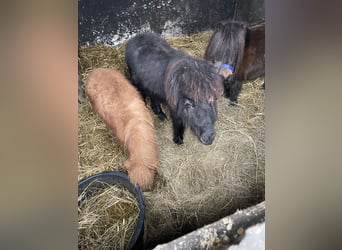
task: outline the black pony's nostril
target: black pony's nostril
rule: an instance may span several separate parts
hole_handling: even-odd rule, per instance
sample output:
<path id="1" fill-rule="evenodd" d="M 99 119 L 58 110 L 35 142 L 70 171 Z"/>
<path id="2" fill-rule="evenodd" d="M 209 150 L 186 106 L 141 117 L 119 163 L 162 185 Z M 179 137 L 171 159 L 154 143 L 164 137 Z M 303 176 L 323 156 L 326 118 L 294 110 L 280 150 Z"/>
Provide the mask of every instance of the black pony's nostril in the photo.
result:
<path id="1" fill-rule="evenodd" d="M 212 142 L 213 141 L 215 137 L 215 133 L 212 133 L 209 138 L 210 141 Z"/>
<path id="2" fill-rule="evenodd" d="M 215 133 L 211 133 L 208 138 L 208 142 L 211 144 L 213 141 L 215 137 Z"/>
<path id="3" fill-rule="evenodd" d="M 215 133 L 213 131 L 212 133 L 208 133 L 202 134 L 201 138 L 200 139 L 200 140 L 203 144 L 208 145 L 212 144 L 213 141 L 215 137 Z"/>

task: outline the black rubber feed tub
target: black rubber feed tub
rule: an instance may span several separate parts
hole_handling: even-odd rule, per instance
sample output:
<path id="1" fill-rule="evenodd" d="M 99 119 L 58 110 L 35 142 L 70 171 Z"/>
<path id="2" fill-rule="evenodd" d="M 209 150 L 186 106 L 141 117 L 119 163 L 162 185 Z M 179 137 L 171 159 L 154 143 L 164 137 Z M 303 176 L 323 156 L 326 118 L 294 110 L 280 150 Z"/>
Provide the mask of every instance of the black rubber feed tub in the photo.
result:
<path id="1" fill-rule="evenodd" d="M 137 200 L 139 205 L 139 210 L 140 210 L 138 218 L 137 226 L 133 235 L 129 243 L 129 249 L 141 249 L 143 243 L 144 225 L 145 209 L 145 205 L 143 197 L 142 192 L 139 186 L 132 183 L 127 175 L 123 173 L 115 171 L 104 171 L 106 172 L 99 173 L 83 179 L 78 182 L 78 196 L 80 200 L 80 196 L 86 187 L 87 187 L 91 184 L 98 188 L 101 184 L 100 182 L 112 185 L 118 184 L 126 188 L 130 192 L 132 193 Z M 85 194 L 88 196 L 92 196 L 90 187 L 90 192 Z M 81 204 L 78 202 L 78 206 Z"/>

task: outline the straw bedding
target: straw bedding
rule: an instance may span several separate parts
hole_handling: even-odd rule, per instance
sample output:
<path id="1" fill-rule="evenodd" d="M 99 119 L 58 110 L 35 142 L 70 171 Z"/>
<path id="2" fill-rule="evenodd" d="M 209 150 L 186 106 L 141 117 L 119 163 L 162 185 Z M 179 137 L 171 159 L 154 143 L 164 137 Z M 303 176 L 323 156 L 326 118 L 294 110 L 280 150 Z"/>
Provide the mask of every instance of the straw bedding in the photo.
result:
<path id="1" fill-rule="evenodd" d="M 189 129 L 184 132 L 184 145 L 175 145 L 172 140 L 172 125 L 170 120 L 162 122 L 153 114 L 160 154 L 160 161 L 158 173 L 152 190 L 144 193 L 146 205 L 145 232 L 145 244 L 152 245 L 164 242 L 232 213 L 237 209 L 244 208 L 264 200 L 265 175 L 265 128 L 264 102 L 265 94 L 261 87 L 264 79 L 259 79 L 244 84 L 237 107 L 230 105 L 228 99 L 222 97 L 218 101 L 218 119 L 215 125 L 216 131 L 216 136 L 212 145 L 203 145 Z M 107 170 L 115 170 L 126 172 L 122 165 L 126 157 L 122 148 L 115 137 L 93 111 L 87 97 L 79 109 L 79 132 L 78 136 L 79 158 L 79 179 Z M 110 67 L 121 71 L 129 78 L 124 57 L 125 44 L 114 47 L 106 47 L 100 45 L 80 48 L 81 78 L 84 79 L 91 69 L 98 67 Z M 171 46 L 184 50 L 193 56 L 202 57 L 212 32 L 205 32 L 189 36 L 167 39 Z M 167 114 L 167 108 L 163 107 Z"/>
<path id="2" fill-rule="evenodd" d="M 129 191 L 117 185 L 111 186 L 102 182 L 100 188 L 97 183 L 96 189 L 92 183 L 90 183 L 80 196 L 80 201 L 78 219 L 78 249 L 127 249 L 136 227 L 139 214 L 139 206 L 137 201 Z M 90 192 L 93 194 L 89 197 Z"/>

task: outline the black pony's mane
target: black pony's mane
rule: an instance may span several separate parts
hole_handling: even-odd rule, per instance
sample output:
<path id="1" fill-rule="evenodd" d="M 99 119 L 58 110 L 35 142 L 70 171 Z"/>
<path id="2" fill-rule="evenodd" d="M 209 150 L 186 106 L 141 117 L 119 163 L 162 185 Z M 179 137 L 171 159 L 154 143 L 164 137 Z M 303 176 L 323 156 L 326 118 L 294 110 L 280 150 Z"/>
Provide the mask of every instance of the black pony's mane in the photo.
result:
<path id="1" fill-rule="evenodd" d="M 184 57 L 179 57 L 174 59 L 169 62 L 164 75 L 164 83 L 165 91 L 168 102 L 171 106 L 176 107 L 178 102 L 179 95 L 191 99 L 196 103 L 200 102 L 212 104 L 219 96 L 223 94 L 223 86 L 221 77 L 217 74 L 213 65 L 204 60 L 190 57 L 189 55 Z"/>

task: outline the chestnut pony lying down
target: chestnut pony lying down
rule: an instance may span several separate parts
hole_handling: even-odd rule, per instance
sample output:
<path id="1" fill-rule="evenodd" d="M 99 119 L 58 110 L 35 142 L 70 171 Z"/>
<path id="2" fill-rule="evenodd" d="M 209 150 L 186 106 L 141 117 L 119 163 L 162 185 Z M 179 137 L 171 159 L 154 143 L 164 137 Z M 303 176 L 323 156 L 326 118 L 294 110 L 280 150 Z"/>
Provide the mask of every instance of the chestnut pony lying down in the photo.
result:
<path id="1" fill-rule="evenodd" d="M 119 72 L 113 69 L 97 68 L 90 73 L 85 81 L 85 89 L 89 97 L 94 110 L 107 126 L 115 135 L 123 147 L 129 158 L 123 163 L 133 184 L 139 184 L 142 189 L 145 190 L 151 187 L 159 160 L 158 150 L 153 122 L 151 115 L 140 95 L 133 85 L 129 83 L 127 79 Z"/>

